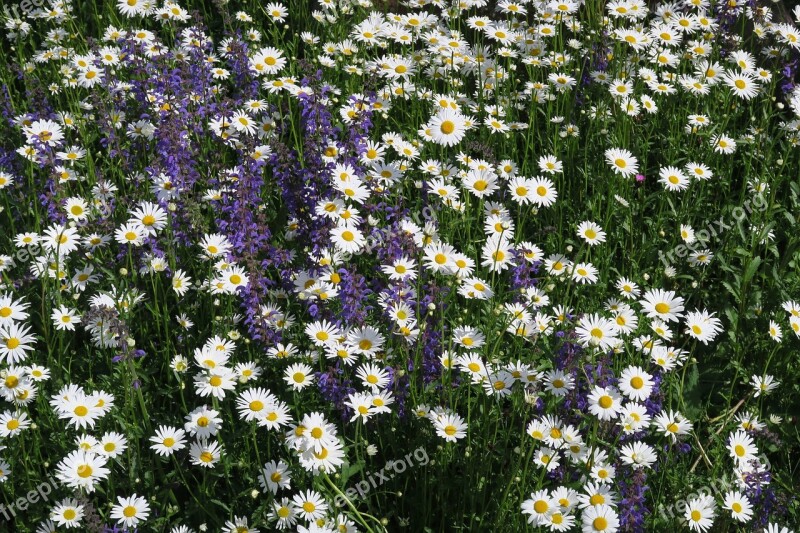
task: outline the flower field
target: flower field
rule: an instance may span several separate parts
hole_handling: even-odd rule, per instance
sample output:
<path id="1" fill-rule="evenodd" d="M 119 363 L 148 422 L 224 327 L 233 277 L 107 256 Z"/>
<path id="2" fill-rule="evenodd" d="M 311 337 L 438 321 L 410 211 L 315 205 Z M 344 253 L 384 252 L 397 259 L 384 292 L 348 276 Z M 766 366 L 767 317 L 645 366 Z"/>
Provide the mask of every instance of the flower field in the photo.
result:
<path id="1" fill-rule="evenodd" d="M 0 5 L 0 429 L 0 532 L 379 532 L 664 531 L 789 533 L 800 522 L 800 6 L 764 0 L 287 0 L 272 2 L 249 0 L 27 0 Z"/>

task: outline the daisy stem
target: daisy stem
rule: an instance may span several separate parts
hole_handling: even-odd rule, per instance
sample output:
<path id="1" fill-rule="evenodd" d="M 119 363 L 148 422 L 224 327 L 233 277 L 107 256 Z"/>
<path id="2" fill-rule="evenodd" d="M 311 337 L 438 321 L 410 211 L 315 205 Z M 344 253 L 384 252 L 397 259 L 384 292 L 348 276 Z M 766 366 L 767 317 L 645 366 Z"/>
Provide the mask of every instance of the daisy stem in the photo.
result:
<path id="1" fill-rule="evenodd" d="M 527 470 L 534 450 L 534 446 L 530 446 L 525 457 L 524 463 L 523 474 L 519 483 L 519 487 L 523 487 L 527 476 Z M 509 481 L 506 485 L 506 487 L 503 492 L 500 502 L 507 502 L 507 497 L 511 489 L 511 486 L 515 483 L 514 476 L 510 476 Z M 502 517 L 504 513 L 499 513 L 495 521 L 495 527 L 492 529 L 497 529 L 498 522 Z"/>
<path id="2" fill-rule="evenodd" d="M 258 442 L 256 432 L 256 425 L 251 425 L 251 432 L 253 440 L 253 443 L 257 460 L 257 463 L 260 467 L 262 464 L 258 448 Z"/>
<path id="3" fill-rule="evenodd" d="M 374 520 L 380 524 L 380 520 L 370 515 L 360 513 L 352 503 L 332 481 L 327 474 L 323 472 L 322 477 L 339 497 L 343 499 L 347 505 L 355 515 L 360 523 L 364 526 L 369 533 L 374 533 L 374 531 L 368 524 L 364 517 L 368 517 Z"/>

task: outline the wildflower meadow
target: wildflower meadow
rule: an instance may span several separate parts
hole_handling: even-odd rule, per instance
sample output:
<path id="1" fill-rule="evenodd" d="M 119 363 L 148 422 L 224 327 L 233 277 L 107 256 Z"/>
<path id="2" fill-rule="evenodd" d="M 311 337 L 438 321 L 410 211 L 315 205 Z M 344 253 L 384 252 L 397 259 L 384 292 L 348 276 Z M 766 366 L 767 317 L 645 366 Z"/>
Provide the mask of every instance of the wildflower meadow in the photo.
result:
<path id="1" fill-rule="evenodd" d="M 791 532 L 800 526 L 800 8 L 792 0 L 2 0 L 0 15 L 0 532 L 318 532 Z"/>

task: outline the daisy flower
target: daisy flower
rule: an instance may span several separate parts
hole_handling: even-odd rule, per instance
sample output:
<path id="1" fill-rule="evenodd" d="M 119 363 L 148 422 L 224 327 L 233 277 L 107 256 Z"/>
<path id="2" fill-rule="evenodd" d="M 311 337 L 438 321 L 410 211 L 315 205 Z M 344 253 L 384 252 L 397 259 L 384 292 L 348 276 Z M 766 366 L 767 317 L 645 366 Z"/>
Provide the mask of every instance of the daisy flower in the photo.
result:
<path id="1" fill-rule="evenodd" d="M 297 363 L 287 367 L 284 373 L 284 381 L 294 389 L 292 390 L 299 391 L 311 384 L 314 380 L 313 369 L 309 366 L 303 363 Z"/>
<path id="2" fill-rule="evenodd" d="M 227 391 L 234 389 L 237 383 L 235 374 L 231 369 L 219 366 L 214 369 L 206 372 L 199 377 L 195 379 L 195 389 L 197 394 L 202 397 L 212 396 L 220 400 L 224 399 Z"/>
<path id="3" fill-rule="evenodd" d="M 11 438 L 18 435 L 22 431 L 30 426 L 31 422 L 27 417 L 27 414 L 23 412 L 14 413 L 10 411 L 5 411 L 0 417 L 0 435 L 4 438 Z"/>
<path id="4" fill-rule="evenodd" d="M 753 508 L 751 503 L 747 496 L 738 491 L 730 491 L 725 494 L 724 503 L 724 508 L 730 510 L 732 518 L 743 523 L 749 522 L 753 516 Z"/>
<path id="5" fill-rule="evenodd" d="M 626 396 L 632 400 L 643 402 L 649 397 L 654 385 L 654 382 L 651 375 L 644 371 L 641 367 L 635 366 L 628 366 L 621 374 L 619 378 L 619 387 L 621 392 Z"/>
<path id="6" fill-rule="evenodd" d="M 298 510 L 294 503 L 290 501 L 286 496 L 280 500 L 276 499 L 272 501 L 271 508 L 268 517 L 270 521 L 275 521 L 275 527 L 279 530 L 287 529 L 293 527 L 297 521 Z"/>
<path id="7" fill-rule="evenodd" d="M 48 119 L 38 120 L 23 128 L 23 132 L 27 137 L 30 144 L 35 140 L 39 143 L 49 146 L 55 146 L 60 145 L 64 137 L 63 130 L 60 124 Z"/>
<path id="8" fill-rule="evenodd" d="M 582 514 L 582 529 L 584 533 L 605 532 L 615 532 L 619 527 L 619 522 L 618 515 L 610 505 L 603 504 L 587 507 Z"/>
<path id="9" fill-rule="evenodd" d="M 782 339 L 782 332 L 780 326 L 776 322 L 771 320 L 769 324 L 769 329 L 768 331 L 770 338 L 776 342 L 780 343 Z"/>
<path id="10" fill-rule="evenodd" d="M 617 417 L 622 409 L 622 398 L 615 390 L 605 387 L 594 386 L 592 393 L 588 396 L 589 406 L 589 412 L 596 416 L 601 420 L 607 421 Z"/>
<path id="11" fill-rule="evenodd" d="M 276 400 L 275 396 L 265 389 L 261 388 L 255 388 L 243 391 L 237 398 L 237 407 L 240 417 L 249 422 L 256 419 L 263 414 L 268 405 L 272 403 Z"/>
<path id="12" fill-rule="evenodd" d="M 172 455 L 176 451 L 183 449 L 186 444 L 185 433 L 183 430 L 168 426 L 162 425 L 157 428 L 156 435 L 148 439 L 153 443 L 150 447 L 159 455 L 164 456 Z"/>
<path id="13" fill-rule="evenodd" d="M 448 442 L 453 442 L 466 436 L 467 423 L 458 415 L 454 413 L 449 413 L 437 418 L 434 422 L 434 426 L 437 435 L 443 438 Z"/>
<path id="14" fill-rule="evenodd" d="M 363 327 L 354 329 L 349 332 L 347 336 L 347 343 L 352 349 L 354 353 L 360 354 L 371 357 L 381 350 L 385 342 L 384 336 L 376 329 L 370 326 Z"/>
<path id="15" fill-rule="evenodd" d="M 686 317 L 686 334 L 694 338 L 707 345 L 709 341 L 711 341 L 722 331 L 721 322 L 718 318 L 713 317 L 713 313 L 709 314 L 706 310 L 701 311 L 696 311 L 688 313 Z"/>
<path id="16" fill-rule="evenodd" d="M 369 388 L 375 393 L 384 388 L 390 383 L 389 374 L 382 368 L 372 363 L 366 363 L 358 368 L 356 372 L 357 377 L 361 380 L 365 387 Z"/>
<path id="17" fill-rule="evenodd" d="M 464 186 L 475 196 L 479 198 L 485 198 L 492 195 L 499 187 L 496 174 L 492 171 L 473 168 L 465 175 L 462 181 Z"/>
<path id="18" fill-rule="evenodd" d="M 83 450 L 77 450 L 72 452 L 57 465 L 57 470 L 56 477 L 66 485 L 76 489 L 83 489 L 90 493 L 94 492 L 96 483 L 106 478 L 111 471 L 104 466 L 107 464 L 107 457 Z"/>
<path id="19" fill-rule="evenodd" d="M 390 265 L 383 265 L 381 268 L 383 272 L 389 276 L 390 280 L 397 281 L 402 281 L 407 279 L 411 281 L 415 280 L 417 275 L 417 267 L 416 262 L 404 255 L 397 259 Z"/>
<path id="20" fill-rule="evenodd" d="M 131 212 L 131 217 L 128 221 L 129 224 L 138 226 L 148 235 L 154 236 L 167 225 L 167 212 L 158 205 L 150 202 L 142 202 L 136 209 Z"/>
<path id="21" fill-rule="evenodd" d="M 708 495 L 703 495 L 688 501 L 685 513 L 685 517 L 688 522 L 689 528 L 694 531 L 703 532 L 711 528 L 714 519 L 716 515 L 715 510 L 715 505 L 713 497 Z"/>
<path id="22" fill-rule="evenodd" d="M 578 334 L 580 343 L 584 346 L 595 346 L 602 350 L 606 350 L 613 346 L 617 341 L 615 328 L 612 321 L 601 317 L 597 314 L 590 314 L 581 318 L 575 331 Z"/>
<path id="23" fill-rule="evenodd" d="M 282 70 L 286 64 L 287 60 L 279 49 L 271 47 L 266 47 L 257 51 L 250 59 L 250 68 L 259 76 L 266 74 L 272 75 L 276 74 Z"/>
<path id="24" fill-rule="evenodd" d="M 620 457 L 623 463 L 631 465 L 635 469 L 650 467 L 657 459 L 656 451 L 652 447 L 645 443 L 640 441 L 633 441 L 635 442 L 623 445 L 620 450 Z"/>
<path id="25" fill-rule="evenodd" d="M 331 229 L 330 234 L 331 240 L 338 249 L 344 252 L 354 254 L 358 253 L 367 242 L 362 232 L 353 226 L 348 225 L 344 225 Z"/>
<path id="26" fill-rule="evenodd" d="M 221 456 L 221 446 L 215 441 L 208 443 L 204 438 L 191 445 L 190 452 L 191 460 L 192 464 L 212 469 L 219 460 Z"/>
<path id="27" fill-rule="evenodd" d="M 651 289 L 645 293 L 640 303 L 649 318 L 658 318 L 667 322 L 677 322 L 683 315 L 684 306 L 683 308 L 684 299 L 680 297 L 676 297 L 674 291 L 666 291 L 659 289 Z"/>
<path id="28" fill-rule="evenodd" d="M 558 504 L 550 495 L 546 488 L 532 493 L 529 498 L 522 502 L 521 507 L 522 514 L 528 515 L 528 523 L 535 525 L 543 525 L 554 512 L 558 510 Z"/>
<path id="29" fill-rule="evenodd" d="M 662 182 L 668 191 L 682 191 L 689 187 L 689 179 L 679 168 L 671 166 L 662 167 L 659 172 L 659 181 Z"/>
<path id="30" fill-rule="evenodd" d="M 548 370 L 543 379 L 546 390 L 555 396 L 559 397 L 565 395 L 574 388 L 574 380 L 572 376 L 559 370 Z"/>
<path id="31" fill-rule="evenodd" d="M 281 489 L 290 489 L 291 477 L 288 465 L 281 460 L 277 462 L 271 461 L 265 464 L 259 477 L 259 482 L 264 492 L 271 491 L 274 495 Z"/>
<path id="32" fill-rule="evenodd" d="M 115 232 L 115 241 L 121 244 L 130 244 L 134 246 L 139 246 L 143 243 L 144 239 L 147 235 L 146 230 L 141 225 L 135 224 L 127 223 L 120 226 Z"/>
<path id="33" fill-rule="evenodd" d="M 552 205 L 556 202 L 558 194 L 554 184 L 549 178 L 543 177 L 532 178 L 530 186 L 533 192 L 530 202 L 539 207 L 548 207 Z"/>
<path id="34" fill-rule="evenodd" d="M 745 464 L 756 458 L 758 450 L 754 443 L 752 438 L 744 430 L 738 429 L 728 437 L 728 448 L 730 456 L 740 465 Z"/>
<path id="35" fill-rule="evenodd" d="M 117 520 L 117 523 L 128 528 L 136 527 L 142 522 L 146 520 L 149 515 L 150 507 L 147 501 L 144 497 L 135 494 L 127 498 L 121 497 L 117 498 L 118 504 L 112 507 L 110 517 Z"/>
<path id="36" fill-rule="evenodd" d="M 185 416 L 184 430 L 192 435 L 200 439 L 204 439 L 210 436 L 216 435 L 224 421 L 219 416 L 219 412 L 215 410 L 211 409 L 204 405 L 197 408 Z"/>
<path id="37" fill-rule="evenodd" d="M 175 293 L 182 297 L 188 290 L 192 286 L 191 279 L 182 269 L 178 269 L 173 275 L 171 282 L 172 287 Z"/>
<path id="38" fill-rule="evenodd" d="M 424 128 L 430 130 L 433 142 L 440 145 L 447 146 L 452 146 L 459 143 L 464 137 L 466 130 L 465 118 L 458 112 L 448 108 L 440 110 L 428 123 Z"/>
<path id="39" fill-rule="evenodd" d="M 51 511 L 50 517 L 53 522 L 60 527 L 62 526 L 68 529 L 79 526 L 84 516 L 84 505 L 81 505 L 76 499 L 70 498 L 66 498 L 58 503 Z"/>
<path id="40" fill-rule="evenodd" d="M 758 78 L 753 74 L 746 72 L 735 72 L 731 71 L 721 75 L 721 80 L 730 88 L 734 95 L 746 100 L 749 100 L 758 94 L 759 89 Z"/>
<path id="41" fill-rule="evenodd" d="M 679 412 L 663 411 L 653 419 L 653 425 L 660 429 L 664 435 L 671 437 L 673 442 L 677 440 L 677 436 L 686 435 L 693 429 L 692 423 L 688 420 Z"/>
<path id="42" fill-rule="evenodd" d="M 754 375 L 751 378 L 751 384 L 755 390 L 755 398 L 762 394 L 766 395 L 776 388 L 777 388 L 780 382 L 775 380 L 772 375 L 766 375 L 762 376 Z"/>
<path id="43" fill-rule="evenodd" d="M 582 238 L 590 245 L 596 245 L 605 242 L 606 238 L 606 234 L 598 224 L 590 221 L 584 221 L 579 226 L 577 232 L 578 236 Z"/>
<path id="44" fill-rule="evenodd" d="M 547 173 L 553 174 L 558 173 L 563 171 L 563 163 L 557 159 L 554 155 L 547 155 L 539 158 L 538 165 L 541 171 Z"/>
<path id="45" fill-rule="evenodd" d="M 640 292 L 638 285 L 627 278 L 622 277 L 616 282 L 616 286 L 620 293 L 622 297 L 627 299 L 631 299 L 635 298 L 639 296 Z"/>
<path id="46" fill-rule="evenodd" d="M 110 458 L 116 458 L 127 449 L 127 439 L 121 434 L 114 432 L 109 432 L 102 437 L 98 443 L 97 452 Z"/>
<path id="47" fill-rule="evenodd" d="M 0 294 L 0 327 L 10 325 L 16 322 L 20 322 L 28 318 L 28 314 L 25 310 L 31 305 L 21 300 L 14 300 L 12 295 L 8 293 Z"/>
<path id="48" fill-rule="evenodd" d="M 630 177 L 634 175 L 638 172 L 638 161 L 629 150 L 613 148 L 605 151 L 606 160 L 616 174 L 620 174 L 625 177 Z"/>
<path id="49" fill-rule="evenodd" d="M 488 238 L 482 249 L 482 260 L 481 265 L 487 267 L 492 272 L 501 272 L 513 264 L 511 251 L 513 247 L 513 243 L 501 236 L 493 236 Z"/>
<path id="50" fill-rule="evenodd" d="M 328 509 L 328 505 L 325 501 L 321 494 L 313 490 L 306 490 L 294 495 L 292 500 L 297 513 L 305 520 L 311 522 L 324 517 Z"/>
<path id="51" fill-rule="evenodd" d="M 69 198 L 66 202 L 64 208 L 67 214 L 68 219 L 78 222 L 87 219 L 88 215 L 87 211 L 88 209 L 88 204 L 81 198 Z"/>
<path id="52" fill-rule="evenodd" d="M 572 267 L 572 278 L 575 282 L 583 284 L 592 284 L 597 282 L 598 278 L 598 269 L 589 263 L 578 263 Z"/>
<path id="53" fill-rule="evenodd" d="M 713 173 L 708 166 L 702 163 L 692 162 L 686 164 L 684 168 L 689 176 L 693 177 L 700 180 L 707 180 L 713 177 Z"/>
<path id="54" fill-rule="evenodd" d="M 351 422 L 355 421 L 360 418 L 364 421 L 368 420 L 376 411 L 372 403 L 372 394 L 364 393 L 352 393 L 348 395 L 348 399 L 344 402 L 346 406 L 353 410 L 353 415 L 350 419 Z"/>

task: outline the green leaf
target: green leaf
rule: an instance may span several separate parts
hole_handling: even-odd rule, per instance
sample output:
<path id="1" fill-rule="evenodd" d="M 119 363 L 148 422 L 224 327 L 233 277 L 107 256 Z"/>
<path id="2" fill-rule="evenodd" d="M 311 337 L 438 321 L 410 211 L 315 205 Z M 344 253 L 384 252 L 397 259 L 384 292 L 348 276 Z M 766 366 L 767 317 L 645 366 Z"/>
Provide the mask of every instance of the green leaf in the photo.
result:
<path id="1" fill-rule="evenodd" d="M 222 501 L 215 499 L 210 499 L 211 502 L 216 504 L 223 508 L 224 509 L 229 513 L 233 512 L 232 511 L 231 507 L 227 504 L 222 502 Z"/>
<path id="2" fill-rule="evenodd" d="M 742 286 L 748 283 L 752 278 L 760 265 L 762 261 L 760 256 L 757 256 L 748 264 L 742 279 Z"/>
<path id="3" fill-rule="evenodd" d="M 702 396 L 699 384 L 700 380 L 700 373 L 696 364 L 693 364 L 688 370 L 686 376 L 683 389 L 683 393 L 686 410 L 685 415 L 692 419 L 698 418 L 703 409 L 702 402 Z"/>
<path id="4" fill-rule="evenodd" d="M 363 470 L 365 465 L 365 461 L 363 459 L 354 464 L 346 462 L 343 465 L 340 476 L 340 483 L 344 486 L 347 482 L 349 478 Z"/>
<path id="5" fill-rule="evenodd" d="M 738 290 L 735 289 L 730 283 L 726 281 L 721 281 L 722 285 L 726 288 L 735 299 L 738 303 L 739 301 L 739 297 Z M 726 314 L 728 311 L 730 310 L 726 310 Z"/>

